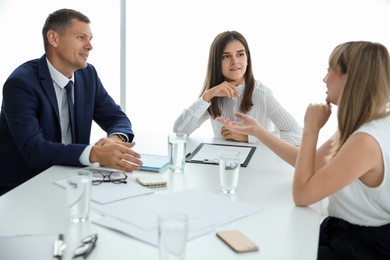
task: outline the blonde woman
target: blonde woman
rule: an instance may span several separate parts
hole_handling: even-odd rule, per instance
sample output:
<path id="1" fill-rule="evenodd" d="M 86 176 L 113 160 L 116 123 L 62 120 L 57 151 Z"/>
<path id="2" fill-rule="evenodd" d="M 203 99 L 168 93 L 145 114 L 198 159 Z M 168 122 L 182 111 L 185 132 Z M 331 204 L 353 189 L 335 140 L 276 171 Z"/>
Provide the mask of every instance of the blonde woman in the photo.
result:
<path id="1" fill-rule="evenodd" d="M 388 51 L 382 44 L 360 41 L 358 42 L 348 42 L 338 45 L 330 55 L 328 73 L 324 79 L 327 89 L 326 104 L 309 104 L 305 115 L 302 142 L 300 148 L 294 147 L 268 133 L 255 119 L 239 113 L 235 115 L 243 122 L 233 122 L 225 118 L 218 118 L 229 129 L 241 133 L 255 136 L 286 161 L 295 167 L 293 186 L 293 198 L 296 205 L 306 206 L 329 197 L 328 212 L 329 216 L 321 223 L 318 259 L 390 259 L 390 119 L 389 107 L 390 95 L 390 63 Z M 317 150 L 318 133 L 327 121 L 331 113 L 331 104 L 338 105 L 338 132 Z"/>

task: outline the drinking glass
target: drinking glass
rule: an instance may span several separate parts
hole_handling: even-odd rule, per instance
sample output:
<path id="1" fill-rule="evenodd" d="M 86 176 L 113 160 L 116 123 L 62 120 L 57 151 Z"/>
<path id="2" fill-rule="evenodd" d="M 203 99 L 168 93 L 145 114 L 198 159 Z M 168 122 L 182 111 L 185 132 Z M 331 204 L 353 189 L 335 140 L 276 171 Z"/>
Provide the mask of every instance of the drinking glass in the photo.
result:
<path id="1" fill-rule="evenodd" d="M 240 161 L 240 153 L 235 151 L 221 151 L 219 159 L 219 168 L 220 184 L 224 193 L 235 193 L 238 183 L 240 167 L 241 166 Z"/>
<path id="2" fill-rule="evenodd" d="M 184 260 L 185 256 L 185 251 L 187 238 L 188 226 L 188 216 L 183 213 L 172 213 L 164 213 L 160 214 L 158 218 L 159 233 L 159 250 L 160 260 Z"/>
<path id="3" fill-rule="evenodd" d="M 68 174 L 66 184 L 67 200 L 70 217 L 70 220 L 75 223 L 83 222 L 87 221 L 89 216 L 91 196 L 92 178 L 92 173 L 88 171 L 76 171 Z"/>
<path id="4" fill-rule="evenodd" d="M 186 155 L 186 148 L 187 134 L 181 133 L 174 133 L 168 135 L 168 144 L 169 164 L 169 168 L 170 172 L 177 173 L 183 173 L 184 171 Z"/>

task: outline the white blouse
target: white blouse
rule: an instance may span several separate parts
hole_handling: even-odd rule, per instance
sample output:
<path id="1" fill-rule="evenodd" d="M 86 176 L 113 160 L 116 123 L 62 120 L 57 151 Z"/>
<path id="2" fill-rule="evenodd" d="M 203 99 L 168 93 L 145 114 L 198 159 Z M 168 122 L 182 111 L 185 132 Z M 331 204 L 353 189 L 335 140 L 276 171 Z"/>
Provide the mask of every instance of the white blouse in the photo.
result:
<path id="1" fill-rule="evenodd" d="M 340 218 L 354 224 L 364 226 L 380 226 L 390 223 L 390 144 L 390 137 L 389 133 L 390 127 L 390 116 L 369 122 L 360 127 L 355 133 L 363 132 L 368 134 L 377 141 L 380 147 L 382 154 L 384 170 L 384 177 L 382 183 L 376 187 L 370 187 L 366 185 L 358 179 L 354 181 L 329 197 L 328 212 L 330 216 Z"/>
<path id="2" fill-rule="evenodd" d="M 280 138 L 296 146 L 300 146 L 302 134 L 302 129 L 293 117 L 281 105 L 274 97 L 271 90 L 259 81 L 256 81 L 252 99 L 253 107 L 246 114 L 254 118 L 263 126 L 268 129 L 273 123 L 280 136 Z M 203 124 L 208 119 L 211 117 L 207 110 L 210 105 L 210 103 L 204 101 L 202 97 L 201 97 L 188 108 L 184 110 L 182 114 L 175 120 L 173 131 L 185 133 L 189 135 Z M 241 96 L 234 98 L 223 97 L 222 104 L 220 108 L 221 112 L 221 116 L 233 121 L 239 121 L 234 115 L 235 112 L 239 112 L 239 107 L 243 97 L 245 85 L 243 84 L 236 87 Z M 223 125 L 219 122 L 215 120 L 211 120 L 214 136 L 218 137 L 222 137 L 220 130 Z M 249 142 L 254 142 L 256 138 L 249 136 Z"/>

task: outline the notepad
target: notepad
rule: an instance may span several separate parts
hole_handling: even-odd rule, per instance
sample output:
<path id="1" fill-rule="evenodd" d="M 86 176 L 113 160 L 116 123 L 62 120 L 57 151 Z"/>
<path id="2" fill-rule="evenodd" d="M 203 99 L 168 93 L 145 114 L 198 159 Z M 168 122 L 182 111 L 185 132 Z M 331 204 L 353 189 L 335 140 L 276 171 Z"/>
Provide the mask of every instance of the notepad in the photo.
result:
<path id="1" fill-rule="evenodd" d="M 164 187 L 168 184 L 167 183 L 160 175 L 144 175 L 146 176 L 141 176 L 137 177 L 137 182 L 138 182 L 142 185 L 148 187 Z"/>
<path id="2" fill-rule="evenodd" d="M 141 160 L 143 163 L 143 164 L 140 169 L 146 171 L 153 171 L 158 172 L 162 170 L 168 165 L 169 161 L 169 157 L 167 156 L 162 155 L 150 154 L 141 153 Z"/>

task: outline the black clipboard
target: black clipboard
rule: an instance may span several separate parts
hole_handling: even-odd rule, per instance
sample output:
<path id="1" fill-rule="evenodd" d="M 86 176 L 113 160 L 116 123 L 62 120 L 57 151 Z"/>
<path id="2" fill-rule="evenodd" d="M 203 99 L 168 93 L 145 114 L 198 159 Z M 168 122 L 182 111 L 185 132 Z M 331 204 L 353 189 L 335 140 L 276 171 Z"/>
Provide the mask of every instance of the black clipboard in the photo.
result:
<path id="1" fill-rule="evenodd" d="M 217 154 L 215 154 L 215 158 L 209 159 L 211 158 L 205 158 L 201 159 L 197 158 L 198 153 L 201 153 L 202 149 L 203 149 L 207 146 L 218 146 L 214 148 L 218 149 L 220 145 L 220 150 L 224 150 L 224 148 L 230 148 L 228 147 L 234 148 L 234 147 L 246 150 L 247 154 L 246 157 L 241 164 L 241 167 L 247 167 L 247 166 L 253 155 L 256 149 L 256 147 L 255 146 L 233 145 L 229 144 L 207 143 L 201 143 L 194 151 L 186 156 L 186 162 L 191 163 L 212 164 L 218 165 L 219 163 L 217 159 L 220 156 Z"/>

